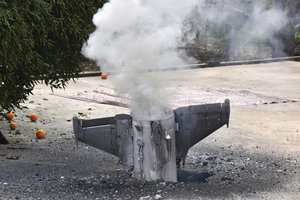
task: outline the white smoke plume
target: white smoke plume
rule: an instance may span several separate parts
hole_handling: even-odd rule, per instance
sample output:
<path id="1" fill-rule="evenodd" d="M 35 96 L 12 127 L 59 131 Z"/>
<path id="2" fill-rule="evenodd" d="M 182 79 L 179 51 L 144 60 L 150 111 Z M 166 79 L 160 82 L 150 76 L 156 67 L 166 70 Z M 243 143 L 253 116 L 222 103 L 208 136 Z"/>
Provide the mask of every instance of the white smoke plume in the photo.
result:
<path id="1" fill-rule="evenodd" d="M 275 55 L 284 55 L 284 45 L 285 45 L 279 36 L 280 31 L 286 31 L 284 29 L 288 22 L 288 18 L 284 3 L 280 4 L 279 1 L 269 0 L 262 1 L 256 0 L 251 1 L 235 0 L 211 0 L 204 3 L 199 3 L 197 9 L 195 10 L 190 18 L 189 25 L 189 30 L 187 35 L 196 37 L 194 33 L 198 33 L 198 38 L 200 34 L 200 40 L 208 40 L 208 45 L 213 45 L 217 42 L 221 43 L 223 39 L 227 42 L 228 49 L 225 49 L 229 55 L 230 59 L 234 59 L 234 52 L 240 47 L 248 47 L 262 45 L 266 45 L 272 47 Z"/>
<path id="2" fill-rule="evenodd" d="M 238 46 L 248 45 L 258 40 L 267 38 L 271 45 L 277 45 L 278 49 L 282 49 L 280 41 L 276 39 L 276 32 L 284 27 L 287 21 L 285 12 L 277 7 L 268 8 L 266 3 L 248 3 L 241 0 L 222 0 L 218 1 L 212 0 L 140 0 L 110 0 L 94 15 L 93 22 L 96 28 L 84 46 L 82 52 L 86 57 L 96 61 L 102 71 L 113 72 L 120 72 L 114 82 L 116 91 L 122 94 L 126 94 L 132 99 L 131 110 L 146 119 L 159 118 L 163 116 L 171 92 L 166 89 L 168 87 L 161 73 L 150 73 L 150 71 L 158 71 L 169 67 L 190 64 L 193 60 L 180 51 L 181 47 L 195 39 L 199 33 L 207 32 L 206 37 L 210 37 L 221 29 L 227 36 L 229 52 Z M 207 31 L 207 23 L 211 23 L 210 28 L 214 33 Z"/>
<path id="3" fill-rule="evenodd" d="M 83 48 L 83 54 L 87 57 L 96 61 L 103 71 L 121 71 L 115 81 L 115 87 L 117 91 L 123 94 L 127 93 L 132 100 L 130 109 L 148 119 L 161 117 L 163 114 L 163 108 L 167 107 L 167 99 L 169 93 L 166 89 L 163 79 L 158 73 L 149 73 L 149 71 L 163 70 L 167 66 L 171 66 L 184 64 L 188 58 L 178 51 L 178 47 L 181 41 L 183 32 L 182 27 L 185 19 L 197 2 L 196 0 L 183 1 L 179 0 L 111 0 L 103 6 L 93 18 L 93 22 L 96 27 L 95 32 L 91 34 L 89 39 Z"/>

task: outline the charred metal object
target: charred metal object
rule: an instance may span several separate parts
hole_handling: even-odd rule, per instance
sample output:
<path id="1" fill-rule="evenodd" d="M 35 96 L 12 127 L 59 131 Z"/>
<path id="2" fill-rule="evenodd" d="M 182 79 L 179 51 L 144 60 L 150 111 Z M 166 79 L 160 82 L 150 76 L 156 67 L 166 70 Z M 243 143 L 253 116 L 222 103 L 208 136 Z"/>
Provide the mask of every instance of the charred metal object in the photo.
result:
<path id="1" fill-rule="evenodd" d="M 128 172 L 133 173 L 136 178 L 147 181 L 158 180 L 170 181 L 174 182 L 177 181 L 177 169 L 184 165 L 187 154 L 189 149 L 203 139 L 224 125 L 228 127 L 230 112 L 230 102 L 227 98 L 224 103 L 218 103 L 181 107 L 167 112 L 164 118 L 155 120 L 149 120 L 139 119 L 134 115 L 120 114 L 113 117 L 85 120 L 73 117 L 73 128 L 75 136 L 77 140 L 119 157 L 123 167 Z"/>

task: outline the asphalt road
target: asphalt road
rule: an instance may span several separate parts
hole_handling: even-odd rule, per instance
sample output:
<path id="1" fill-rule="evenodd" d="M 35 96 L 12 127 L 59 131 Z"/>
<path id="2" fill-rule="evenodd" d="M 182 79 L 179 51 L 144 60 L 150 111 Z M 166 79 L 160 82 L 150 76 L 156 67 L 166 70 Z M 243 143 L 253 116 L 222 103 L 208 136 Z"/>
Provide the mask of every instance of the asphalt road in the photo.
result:
<path id="1" fill-rule="evenodd" d="M 39 85 L 35 88 L 34 93 L 24 105 L 24 110 L 16 110 L 15 120 L 18 125 L 17 131 L 10 131 L 7 122 L 0 120 L 0 131 L 11 143 L 7 145 L 0 145 L 0 199 L 139 199 L 140 197 L 160 195 L 165 199 L 299 199 L 300 193 L 300 70 L 300 62 L 284 62 L 255 65 L 246 65 L 176 71 L 160 72 L 159 75 L 163 77 L 168 85 L 172 85 L 178 92 L 177 100 L 173 102 L 174 107 L 186 104 L 213 102 L 219 102 L 226 98 L 230 98 L 232 104 L 231 111 L 230 125 L 228 129 L 223 127 L 193 147 L 188 154 L 186 170 L 194 173 L 192 182 L 185 182 L 184 177 L 189 176 L 190 172 L 181 172 L 183 182 L 171 183 L 161 182 L 146 182 L 138 181 L 123 172 L 117 158 L 93 148 L 80 143 L 77 147 L 73 137 L 71 119 L 75 115 L 84 118 L 91 118 L 113 116 L 119 113 L 129 113 L 129 109 L 100 103 L 108 96 L 99 96 L 99 91 L 114 87 L 111 82 L 115 77 L 110 75 L 108 80 L 102 80 L 98 77 L 79 78 L 76 83 L 70 83 L 66 90 L 57 91 L 53 94 L 50 89 L 43 85 Z M 39 140 L 35 139 L 34 131 L 41 128 L 47 132 L 47 139 Z M 39 114 L 40 118 L 38 122 L 30 122 L 26 115 L 34 111 Z"/>

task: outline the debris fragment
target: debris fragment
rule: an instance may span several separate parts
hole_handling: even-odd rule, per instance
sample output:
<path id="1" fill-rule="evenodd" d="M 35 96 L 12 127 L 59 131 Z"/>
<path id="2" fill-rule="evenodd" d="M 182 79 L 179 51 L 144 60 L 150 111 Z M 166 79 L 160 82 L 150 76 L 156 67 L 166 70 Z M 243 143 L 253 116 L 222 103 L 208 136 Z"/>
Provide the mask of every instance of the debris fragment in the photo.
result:
<path id="1" fill-rule="evenodd" d="M 227 177 L 222 177 L 221 180 L 225 182 L 226 181 L 233 182 L 234 180 L 234 179 Z"/>
<path id="2" fill-rule="evenodd" d="M 144 197 L 140 197 L 139 200 L 155 200 L 150 196 L 146 196 Z"/>
<path id="3" fill-rule="evenodd" d="M 19 156 L 6 156 L 6 159 L 11 160 L 18 160 L 19 158 Z"/>

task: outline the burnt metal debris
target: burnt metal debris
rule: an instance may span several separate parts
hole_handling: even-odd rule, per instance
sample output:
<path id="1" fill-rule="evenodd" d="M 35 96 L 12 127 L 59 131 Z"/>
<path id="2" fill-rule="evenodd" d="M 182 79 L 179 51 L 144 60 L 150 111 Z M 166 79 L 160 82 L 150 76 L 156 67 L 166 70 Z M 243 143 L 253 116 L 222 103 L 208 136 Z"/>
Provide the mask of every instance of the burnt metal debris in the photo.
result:
<path id="1" fill-rule="evenodd" d="M 177 169 L 184 168 L 185 160 L 189 149 L 196 144 L 224 125 L 228 127 L 230 114 L 230 102 L 227 98 L 223 103 L 196 105 L 178 108 L 174 110 L 170 109 L 163 119 L 153 120 L 149 120 L 139 119 L 136 115 L 119 114 L 113 117 L 86 120 L 73 117 L 73 128 L 75 136 L 77 140 L 119 157 L 124 170 L 134 175 L 137 179 L 149 181 L 161 180 L 175 182 L 177 181 Z"/>

